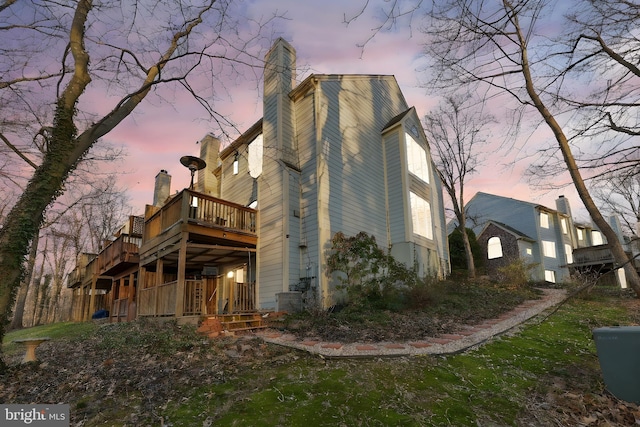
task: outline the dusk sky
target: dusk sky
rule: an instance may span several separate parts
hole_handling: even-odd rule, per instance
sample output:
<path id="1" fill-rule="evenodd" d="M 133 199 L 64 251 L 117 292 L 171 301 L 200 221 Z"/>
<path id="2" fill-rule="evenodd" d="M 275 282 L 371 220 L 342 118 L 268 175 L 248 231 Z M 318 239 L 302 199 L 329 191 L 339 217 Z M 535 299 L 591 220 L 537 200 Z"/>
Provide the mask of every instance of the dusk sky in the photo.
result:
<path id="1" fill-rule="evenodd" d="M 419 83 L 428 79 L 421 47 L 423 36 L 419 30 L 420 22 L 414 19 L 412 28 L 408 21 L 400 22 L 396 29 L 377 34 L 363 50 L 358 46 L 370 37 L 372 29 L 380 24 L 373 16 L 380 10 L 372 8 L 348 26 L 343 23 L 344 15 L 351 16 L 358 12 L 362 2 L 324 1 L 321 8 L 316 2 L 301 2 L 297 0 L 280 0 L 267 2 L 254 0 L 245 2 L 249 16 L 268 16 L 276 10 L 289 19 L 278 21 L 272 38 L 283 37 L 296 48 L 298 68 L 306 69 L 298 81 L 312 73 L 327 74 L 381 74 L 394 75 L 399 83 L 409 105 L 415 106 L 421 118 L 438 103 L 437 96 L 428 93 Z M 122 175 L 122 184 L 128 188 L 133 214 L 142 215 L 145 204 L 152 204 L 155 175 L 163 168 L 172 175 L 172 193 L 188 187 L 190 178 L 189 171 L 178 162 L 182 155 L 199 155 L 199 145 L 195 144 L 208 132 L 218 135 L 218 131 L 207 119 L 203 110 L 189 94 L 181 93 L 171 102 L 155 100 L 145 103 L 129 118 L 103 139 L 114 145 L 126 147 L 127 155 L 123 169 L 129 172 Z M 534 202 L 555 208 L 554 201 L 561 193 L 569 197 L 576 214 L 580 204 L 572 188 L 547 193 L 530 188 L 522 174 L 526 160 L 514 164 L 509 159 L 515 157 L 525 158 L 523 152 L 510 155 L 505 152 L 486 162 L 486 166 L 470 179 L 465 199 L 470 199 L 477 190 Z M 216 103 L 217 110 L 233 121 L 240 130 L 245 130 L 262 116 L 262 94 L 256 91 L 256 80 L 247 80 L 228 85 L 231 100 Z M 537 138 L 529 139 L 529 144 L 534 144 Z M 538 138 L 548 138 L 548 134 L 541 134 Z"/>

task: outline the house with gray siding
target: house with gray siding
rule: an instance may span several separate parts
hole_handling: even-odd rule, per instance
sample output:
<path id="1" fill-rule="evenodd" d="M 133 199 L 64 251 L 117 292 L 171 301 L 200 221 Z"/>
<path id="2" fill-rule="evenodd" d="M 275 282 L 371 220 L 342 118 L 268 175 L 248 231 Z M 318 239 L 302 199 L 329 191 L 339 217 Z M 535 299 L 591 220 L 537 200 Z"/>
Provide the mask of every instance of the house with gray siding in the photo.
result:
<path id="1" fill-rule="evenodd" d="M 495 274 L 498 269 L 518 259 L 531 266 L 530 275 L 531 280 L 539 282 L 544 281 L 554 283 L 568 281 L 573 270 L 597 269 L 601 272 L 610 271 L 614 265 L 604 237 L 594 226 L 575 222 L 572 216 L 569 200 L 561 195 L 556 201 L 556 210 L 538 204 L 482 192 L 478 192 L 466 205 L 468 222 L 467 227 L 474 230 L 486 261 L 487 270 L 490 275 Z M 612 276 L 623 286 L 627 286 L 623 276 Z M 610 222 L 615 225 L 617 218 L 611 217 Z"/>
<path id="2" fill-rule="evenodd" d="M 118 279 L 123 290 L 119 295 L 136 308 L 137 317 L 173 317 L 182 322 L 198 323 L 207 316 L 205 327 L 244 329 L 260 327 L 259 310 L 299 310 L 305 305 L 326 308 L 339 302 L 338 281 L 326 268 L 332 237 L 339 232 L 352 237 L 363 231 L 375 237 L 377 244 L 409 267 L 416 268 L 421 276 L 445 277 L 451 272 L 441 185 L 416 109 L 408 105 L 393 75 L 357 75 L 313 74 L 298 83 L 296 79 L 296 54 L 292 45 L 279 38 L 265 57 L 263 116 L 224 149 L 216 137 L 208 133 L 200 140 L 200 157 L 184 156 L 179 160 L 193 174 L 190 187 L 171 194 L 171 177 L 165 169 L 157 174 L 152 205 L 146 205 L 143 223 L 135 275 L 104 277 L 93 274 L 82 280 L 74 278 L 72 286 L 79 287 L 77 303 L 85 317 L 98 303 L 95 296 L 101 280 L 109 285 Z M 79 263 L 78 271 L 87 269 Z"/>
<path id="3" fill-rule="evenodd" d="M 338 231 L 351 236 L 363 231 L 375 236 L 377 243 L 409 266 L 417 266 L 421 275 L 446 276 L 449 271 L 449 259 L 441 185 L 430 156 L 429 147 L 416 110 L 408 105 L 394 77 L 387 75 L 356 75 L 314 74 L 296 83 L 296 52 L 288 42 L 279 38 L 266 56 L 262 118 L 224 149 L 205 171 L 216 176 L 213 196 L 257 209 L 257 243 L 251 271 L 256 283 L 258 309 L 285 309 L 290 304 L 298 305 L 300 298 L 325 308 L 335 303 L 335 279 L 326 272 L 326 261 L 332 236 Z M 245 264 L 226 268 L 250 268 Z"/>

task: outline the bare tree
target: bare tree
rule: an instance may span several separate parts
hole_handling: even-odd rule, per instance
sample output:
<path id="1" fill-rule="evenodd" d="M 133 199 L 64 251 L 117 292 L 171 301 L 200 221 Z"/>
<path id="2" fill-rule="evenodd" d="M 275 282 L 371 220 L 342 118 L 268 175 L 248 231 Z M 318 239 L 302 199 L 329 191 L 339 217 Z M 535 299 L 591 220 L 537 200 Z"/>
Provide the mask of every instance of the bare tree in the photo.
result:
<path id="1" fill-rule="evenodd" d="M 440 86 L 483 83 L 497 95 L 508 94 L 522 106 L 521 113 L 533 109 L 553 133 L 560 153 L 576 190 L 594 222 L 607 239 L 610 248 L 618 266 L 624 268 L 628 282 L 640 297 L 640 278 L 630 262 L 616 235 L 597 207 L 588 190 L 565 129 L 561 99 L 557 96 L 564 87 L 562 78 L 573 63 L 558 62 L 567 53 L 548 41 L 550 36 L 544 33 L 542 16 L 548 18 L 553 11 L 547 1 L 529 1 L 450 0 L 435 3 L 429 13 L 429 25 L 424 29 L 429 41 L 425 45 L 425 51 L 434 61 L 434 69 L 437 75 L 436 84 Z"/>
<path id="2" fill-rule="evenodd" d="M 171 0 L 118 2 L 83 0 L 71 3 L 46 0 L 35 2 L 5 0 L 0 5 L 0 30 L 3 42 L 0 46 L 0 140 L 19 162 L 12 174 L 29 177 L 21 195 L 6 216 L 0 236 L 0 339 L 3 335 L 16 290 L 19 286 L 30 242 L 37 234 L 47 208 L 64 190 L 65 182 L 97 141 L 121 123 L 149 96 L 162 101 L 162 88 L 187 90 L 203 106 L 215 123 L 223 127 L 231 124 L 210 103 L 224 87 L 216 83 L 218 76 L 233 74 L 238 68 L 258 64 L 260 42 L 254 35 L 245 40 L 238 34 L 260 34 L 262 23 L 240 19 L 240 9 L 232 0 L 201 0 L 185 1 Z M 209 78 L 206 86 L 196 88 L 196 76 Z M 97 103 L 91 97 L 105 90 L 110 94 Z M 6 366 L 0 360 L 0 370 Z"/>
<path id="3" fill-rule="evenodd" d="M 485 155 L 483 148 L 486 144 L 490 135 L 489 126 L 494 120 L 492 116 L 484 113 L 484 103 L 480 102 L 473 103 L 472 95 L 467 93 L 463 95 L 450 95 L 433 111 L 425 116 L 425 128 L 432 153 L 443 186 L 452 201 L 452 208 L 462 237 L 469 278 L 476 278 L 476 268 L 470 242 L 466 230 L 467 219 L 464 199 L 465 193 L 465 185 L 471 175 L 477 172 L 477 167 L 483 162 Z"/>
<path id="4" fill-rule="evenodd" d="M 605 210 L 617 216 L 621 221 L 627 234 L 631 236 L 639 237 L 637 228 L 640 221 L 640 171 L 635 173 L 623 173 L 620 171 L 614 171 L 603 175 L 592 181 L 591 186 L 595 199 L 598 200 Z"/>
<path id="5" fill-rule="evenodd" d="M 614 164 L 636 167 L 639 147 L 635 144 L 607 143 L 611 140 L 596 132 L 598 127 L 631 137 L 638 134 L 637 114 L 624 107 L 636 107 L 637 90 L 635 80 L 640 74 L 635 66 L 639 43 L 635 35 L 640 7 L 626 0 L 603 2 L 596 0 L 575 0 L 570 4 L 546 0 L 452 0 L 432 1 L 429 6 L 422 0 L 398 0 L 386 4 L 384 24 L 372 30 L 374 35 L 385 28 L 393 28 L 400 17 L 415 16 L 415 10 L 424 8 L 426 21 L 422 28 L 427 39 L 424 45 L 425 53 L 432 61 L 430 80 L 432 89 L 449 89 L 470 84 L 482 84 L 496 97 L 507 95 L 521 107 L 513 109 L 515 129 L 519 130 L 524 118 L 529 119 L 527 112 L 533 110 L 553 135 L 556 145 L 545 151 L 547 159 L 560 158 L 592 220 L 606 237 L 617 266 L 624 269 L 629 284 L 640 297 L 640 278 L 627 257 L 615 233 L 601 214 L 587 188 L 583 174 L 591 168 L 610 167 Z M 575 95 L 588 93 L 604 95 L 595 100 Z M 585 83 L 605 89 L 599 91 L 583 90 Z M 602 80 L 614 72 L 618 79 Z M 360 16 L 370 3 L 364 1 L 364 7 L 355 17 Z M 619 89 L 614 99 L 608 96 L 615 89 Z M 601 113 L 598 119 L 593 119 L 593 110 Z M 589 140 L 594 134 L 602 137 L 596 141 Z M 578 140 L 583 144 L 579 147 L 574 147 Z M 585 14 L 572 13 L 585 9 Z M 575 72 L 578 79 L 571 80 Z M 594 77 L 590 83 L 586 77 Z"/>

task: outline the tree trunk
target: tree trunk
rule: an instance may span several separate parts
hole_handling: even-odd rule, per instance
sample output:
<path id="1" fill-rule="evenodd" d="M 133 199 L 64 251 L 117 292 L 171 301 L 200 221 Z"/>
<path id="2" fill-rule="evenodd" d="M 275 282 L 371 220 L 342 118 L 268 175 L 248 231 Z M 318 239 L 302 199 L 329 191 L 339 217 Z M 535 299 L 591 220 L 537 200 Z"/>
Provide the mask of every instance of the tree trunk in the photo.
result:
<path id="1" fill-rule="evenodd" d="M 474 279 L 476 276 L 475 264 L 471 247 L 468 234 L 467 235 L 466 227 L 462 227 L 461 229 L 464 247 L 466 260 L 467 264 L 468 276 L 469 279 Z"/>
<path id="2" fill-rule="evenodd" d="M 554 134 L 575 187 L 585 207 L 596 225 L 606 238 L 616 264 L 624 269 L 628 283 L 640 298 L 640 277 L 624 251 L 617 235 L 602 215 L 593 200 L 585 184 L 576 161 L 572 153 L 568 140 L 561 127 L 539 96 L 534 86 L 528 57 L 526 39 L 521 30 L 517 17 L 517 12 L 513 11 L 511 6 L 505 0 L 505 7 L 512 11 L 511 18 L 515 26 L 521 50 L 522 72 L 525 79 L 526 90 L 534 105 Z"/>
<path id="3" fill-rule="evenodd" d="M 463 199 L 463 191 L 461 190 L 460 202 L 456 197 L 455 192 L 452 187 L 447 186 L 447 190 L 452 200 L 453 206 L 454 214 L 458 222 L 458 229 L 462 235 L 464 249 L 469 279 L 475 279 L 476 273 L 475 264 L 469 238 L 466 228 L 466 216 L 465 205 Z"/>
<path id="4" fill-rule="evenodd" d="M 19 329 L 23 327 L 24 311 L 29 290 L 33 275 L 39 242 L 39 237 L 35 237 L 32 241 L 25 275 L 19 290 L 13 314 L 13 318 L 11 323 L 9 329 Z"/>

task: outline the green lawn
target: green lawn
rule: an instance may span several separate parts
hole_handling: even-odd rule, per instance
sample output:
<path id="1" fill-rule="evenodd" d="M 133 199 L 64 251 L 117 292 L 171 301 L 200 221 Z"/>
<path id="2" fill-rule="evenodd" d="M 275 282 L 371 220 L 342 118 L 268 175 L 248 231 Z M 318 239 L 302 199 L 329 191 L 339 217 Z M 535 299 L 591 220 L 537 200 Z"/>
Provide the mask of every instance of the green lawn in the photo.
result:
<path id="1" fill-rule="evenodd" d="M 551 401 L 545 411 L 556 417 L 575 410 L 560 400 L 580 395 L 582 406 L 604 417 L 606 407 L 598 408 L 597 401 L 605 405 L 602 380 L 592 335 L 592 329 L 602 326 L 631 324 L 636 315 L 620 301 L 629 301 L 628 297 L 602 295 L 585 299 L 572 299 L 547 319 L 540 319 L 471 351 L 456 355 L 403 358 L 376 358 L 325 360 L 305 353 L 252 342 L 252 346 L 263 346 L 246 362 L 229 355 L 241 344 L 219 341 L 210 343 L 194 337 L 192 330 L 171 329 L 168 333 L 159 327 L 150 332 L 124 324 L 102 328 L 91 324 L 60 324 L 11 332 L 4 338 L 3 351 L 12 350 L 11 340 L 36 336 L 48 336 L 59 342 L 72 340 L 80 346 L 84 342 L 98 343 L 95 348 L 115 361 L 115 365 L 101 366 L 94 361 L 83 369 L 95 371 L 109 390 L 98 387 L 82 393 L 78 392 L 70 403 L 72 416 L 86 418 L 85 426 L 139 425 L 158 425 L 161 418 L 166 425 L 179 426 L 499 426 L 521 425 L 524 418 L 531 422 L 531 408 L 539 404 L 539 399 L 554 393 L 559 401 Z M 150 401 L 144 390 L 135 387 L 145 379 L 127 375 L 126 357 L 122 353 L 134 349 L 151 355 L 140 364 L 152 363 L 160 380 L 168 375 L 175 393 L 161 401 Z M 196 357 L 203 363 L 187 382 L 182 378 L 185 368 L 163 371 L 169 360 Z M 29 370 L 11 373 L 24 379 Z M 135 422 L 124 420 L 137 410 Z M 110 376 L 114 369 L 121 373 L 116 379 Z M 74 369 L 81 361 L 76 361 L 65 369 Z M 207 371 L 215 363 L 216 369 Z"/>

